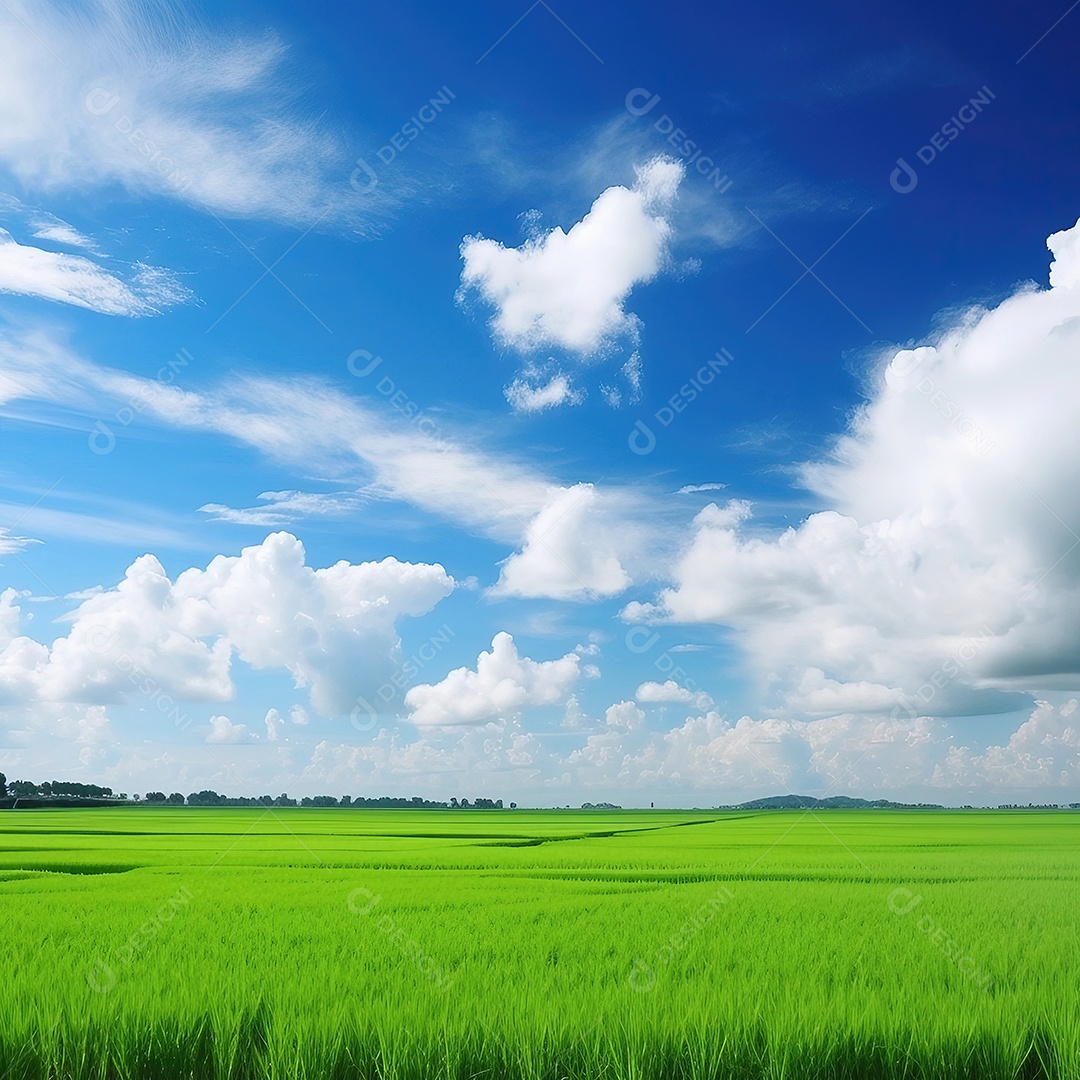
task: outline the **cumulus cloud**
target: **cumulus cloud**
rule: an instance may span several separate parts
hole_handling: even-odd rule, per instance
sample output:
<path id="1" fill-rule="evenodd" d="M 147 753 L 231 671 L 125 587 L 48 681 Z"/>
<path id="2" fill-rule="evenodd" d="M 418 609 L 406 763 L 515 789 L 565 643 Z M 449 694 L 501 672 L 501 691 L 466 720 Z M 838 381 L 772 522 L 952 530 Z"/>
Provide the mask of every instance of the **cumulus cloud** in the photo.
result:
<path id="1" fill-rule="evenodd" d="M 1034 693 L 1080 688 L 1080 523 L 1075 516 L 1075 493 L 1080 485 L 1080 448 L 1063 434 L 1080 426 L 1080 397 L 1075 393 L 1080 332 L 1080 224 L 1049 238 L 1054 260 L 1050 290 L 1025 285 L 993 309 L 973 309 L 956 318 L 927 345 L 888 352 L 874 373 L 873 391 L 827 459 L 803 467 L 802 480 L 829 508 L 778 535 L 752 526 L 750 504 L 736 500 L 702 509 L 668 587 L 653 604 L 630 604 L 624 614 L 630 620 L 713 623 L 736 628 L 758 672 L 784 694 L 789 709 L 818 713 L 851 710 L 976 714 L 1016 709 Z"/>
<path id="2" fill-rule="evenodd" d="M 589 213 L 566 232 L 558 227 L 527 240 L 520 248 L 506 248 L 499 242 L 477 236 L 467 237 L 460 248 L 464 263 L 459 299 L 474 290 L 496 310 L 490 326 L 497 342 L 523 352 L 555 346 L 588 358 L 604 352 L 624 338 L 637 339 L 639 320 L 624 307 L 633 286 L 652 280 L 666 266 L 672 230 L 667 216 L 684 174 L 683 165 L 659 156 L 638 169 L 637 181 L 631 188 L 612 186 L 595 200 Z"/>
<path id="3" fill-rule="evenodd" d="M 234 696 L 230 671 L 233 654 L 253 668 L 289 671 L 297 686 L 308 687 L 313 706 L 325 715 L 348 714 L 359 696 L 379 685 L 395 670 L 401 654 L 396 619 L 424 614 L 452 590 L 454 582 L 438 564 L 409 564 L 392 558 L 354 565 L 344 561 L 318 571 L 307 566 L 302 544 L 288 533 L 276 533 L 237 556 L 217 556 L 206 569 L 191 568 L 171 581 L 154 555 L 143 555 L 130 566 L 123 582 L 82 602 L 71 617 L 71 631 L 48 646 L 24 636 L 12 636 L 0 653 L 0 702 L 26 703 L 35 700 L 92 703 L 122 701 L 156 708 L 164 698 L 185 701 L 226 701 Z"/>
<path id="4" fill-rule="evenodd" d="M 285 43 L 270 31 L 247 36 L 215 30 L 188 10 L 171 9 L 167 18 L 157 18 L 151 8 L 134 0 L 98 0 L 74 6 L 51 0 L 12 0 L 0 7 L 0 158 L 27 187 L 84 191 L 91 185 L 119 184 L 134 194 L 168 197 L 221 216 L 266 218 L 294 225 L 339 224 L 358 228 L 393 205 L 395 197 L 385 182 L 359 194 L 346 183 L 354 158 L 341 134 L 298 106 Z"/>
<path id="5" fill-rule="evenodd" d="M 557 660 L 539 662 L 519 655 L 512 636 L 502 631 L 493 638 L 491 651 L 480 653 L 475 671 L 465 667 L 452 670 L 440 683 L 415 685 L 405 694 L 405 703 L 409 710 L 408 720 L 417 725 L 479 724 L 500 719 L 515 718 L 524 708 L 564 703 L 579 678 L 579 654 L 571 653 Z"/>
<path id="6" fill-rule="evenodd" d="M 872 722 L 849 714 L 809 721 L 772 718 L 758 720 L 744 716 L 732 722 L 711 711 L 664 732 L 647 731 L 632 703 L 621 703 L 608 710 L 608 729 L 590 735 L 584 744 L 548 766 L 554 776 L 563 775 L 566 782 L 608 792 L 657 791 L 704 795 L 714 804 L 736 802 L 773 793 L 846 794 L 926 801 L 958 802 L 974 789 L 991 799 L 1027 798 L 1041 791 L 1062 796 L 1080 779 L 1080 732 L 1074 699 L 1057 708 L 1041 701 L 1005 743 L 970 747 L 960 743 L 945 721 L 929 717 L 880 719 Z"/>
<path id="7" fill-rule="evenodd" d="M 1038 701 L 1032 713 L 1003 745 L 991 745 L 980 750 L 963 747 L 954 748 L 943 763 L 935 767 L 931 782 L 940 787 L 963 785 L 1001 791 L 1057 788 L 1063 791 L 1074 790 L 1080 778 L 1080 724 L 1076 715 L 1077 700 L 1070 699 L 1058 708 L 1045 701 Z"/>
<path id="8" fill-rule="evenodd" d="M 38 297 L 111 315 L 140 316 L 159 314 L 162 309 L 189 300 L 193 295 L 173 274 L 160 268 L 137 265 L 127 281 L 85 256 L 58 253 L 19 243 L 5 229 L 0 229 L 0 292 Z"/>
<path id="9" fill-rule="evenodd" d="M 592 484 L 579 484 L 572 487 L 553 490 L 546 504 L 529 524 L 520 550 L 503 563 L 498 582 L 490 591 L 493 596 L 542 597 L 571 600 L 592 600 L 619 594 L 630 584 L 631 578 L 622 561 L 632 554 L 636 529 L 626 518 L 624 508 L 613 506 Z"/>
<path id="10" fill-rule="evenodd" d="M 689 705 L 701 711 L 705 711 L 714 705 L 713 699 L 704 691 L 693 691 L 672 680 L 668 680 L 661 684 L 652 680 L 640 684 L 635 693 L 635 700 L 644 703 L 676 703 Z"/>
<path id="11" fill-rule="evenodd" d="M 268 741 L 273 742 L 278 741 L 281 731 L 285 726 L 286 722 L 277 709 L 271 707 L 264 716 L 264 723 Z"/>
<path id="12" fill-rule="evenodd" d="M 248 740 L 247 729 L 244 724 L 235 724 L 225 715 L 215 715 L 210 718 L 210 730 L 206 737 L 205 742 L 212 744 L 237 744 Z"/>

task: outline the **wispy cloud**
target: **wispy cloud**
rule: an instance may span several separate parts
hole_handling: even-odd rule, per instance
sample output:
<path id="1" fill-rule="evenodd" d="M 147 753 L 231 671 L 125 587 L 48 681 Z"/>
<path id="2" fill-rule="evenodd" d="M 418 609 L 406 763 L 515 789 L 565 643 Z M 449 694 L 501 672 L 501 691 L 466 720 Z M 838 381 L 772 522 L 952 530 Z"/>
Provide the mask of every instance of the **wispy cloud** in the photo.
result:
<path id="1" fill-rule="evenodd" d="M 85 413 L 93 408 L 109 415 L 118 403 L 134 399 L 142 402 L 141 421 L 189 431 L 222 434 L 306 475 L 355 477 L 357 495 L 401 501 L 479 535 L 519 548 L 503 566 L 496 595 L 581 599 L 618 594 L 633 581 L 653 578 L 658 564 L 650 554 L 677 507 L 660 504 L 636 487 L 563 485 L 517 454 L 490 449 L 477 430 L 419 427 L 367 397 L 346 395 L 325 383 L 308 378 L 234 377 L 202 391 L 185 390 L 91 363 L 42 334 L 2 341 L 7 359 L 0 377 L 0 398 L 43 401 Z M 251 516 L 217 504 L 207 504 L 206 512 L 251 522 L 264 508 L 253 507 Z M 305 503 L 301 494 L 280 493 L 287 513 Z M 307 507 L 325 510 L 328 504 L 317 499 Z"/>
<path id="2" fill-rule="evenodd" d="M 38 542 L 32 539 L 11 534 L 10 529 L 0 527 L 0 555 L 18 553 L 24 550 L 30 544 Z"/>
<path id="3" fill-rule="evenodd" d="M 285 43 L 271 32 L 245 37 L 214 29 L 186 8 L 171 7 L 167 15 L 137 0 L 96 0 L 75 6 L 49 0 L 7 0 L 0 9 L 0 160 L 27 185 L 56 190 L 84 190 L 93 185 L 120 184 L 134 194 L 164 196 L 221 216 L 269 219 L 302 227 L 316 222 L 363 231 L 401 199 L 385 181 L 361 194 L 347 184 L 355 153 L 343 133 L 301 107 Z"/>
<path id="4" fill-rule="evenodd" d="M 213 520 L 256 526 L 273 526 L 290 523 L 300 518 L 321 516 L 335 517 L 348 515 L 369 502 L 370 498 L 356 492 L 313 493 L 297 491 L 267 491 L 257 496 L 263 505 L 247 508 L 232 508 L 221 504 L 209 503 L 199 507 L 199 511 L 211 515 Z"/>
<path id="5" fill-rule="evenodd" d="M 142 316 L 158 314 L 162 309 L 191 299 L 193 295 L 170 271 L 137 263 L 127 281 L 84 256 L 59 253 L 19 243 L 5 229 L 0 229 L 0 292 L 31 296 L 80 307 L 111 315 Z"/>

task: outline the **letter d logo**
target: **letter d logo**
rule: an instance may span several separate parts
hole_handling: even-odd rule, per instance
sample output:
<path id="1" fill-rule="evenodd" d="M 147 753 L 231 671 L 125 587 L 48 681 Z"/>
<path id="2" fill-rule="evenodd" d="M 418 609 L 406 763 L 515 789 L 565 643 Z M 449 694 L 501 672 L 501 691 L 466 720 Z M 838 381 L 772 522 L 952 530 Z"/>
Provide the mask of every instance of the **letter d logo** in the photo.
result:
<path id="1" fill-rule="evenodd" d="M 628 979 L 629 984 L 638 993 L 648 993 L 655 987 L 657 979 L 656 973 L 642 960 L 638 958 Z"/>
<path id="2" fill-rule="evenodd" d="M 907 915 L 923 901 L 921 894 L 915 894 L 903 887 L 898 887 L 891 892 L 887 899 L 887 905 L 892 912 L 899 916 Z"/>
<path id="3" fill-rule="evenodd" d="M 898 194 L 907 194 L 914 190 L 918 182 L 918 176 L 914 169 L 902 158 L 897 158 L 897 166 L 890 175 L 890 185 Z"/>
<path id="4" fill-rule="evenodd" d="M 656 437 L 650 428 L 643 421 L 638 420 L 628 436 L 628 446 L 631 451 L 640 456 L 648 455 L 656 447 Z"/>

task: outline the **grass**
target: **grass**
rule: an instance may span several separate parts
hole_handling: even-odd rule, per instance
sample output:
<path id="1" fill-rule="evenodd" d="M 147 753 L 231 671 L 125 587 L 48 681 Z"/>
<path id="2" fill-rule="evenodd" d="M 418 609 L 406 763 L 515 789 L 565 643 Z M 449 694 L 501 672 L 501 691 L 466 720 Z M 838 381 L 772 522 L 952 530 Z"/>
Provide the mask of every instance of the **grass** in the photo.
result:
<path id="1" fill-rule="evenodd" d="M 544 1078 L 1006 1078 L 1080 1078 L 1080 1008 L 1077 997 L 1080 818 L 1070 813 L 1014 812 L 468 812 L 110 808 L 11 812 L 0 815 L 0 972 L 0 1080 L 140 1078 Z"/>

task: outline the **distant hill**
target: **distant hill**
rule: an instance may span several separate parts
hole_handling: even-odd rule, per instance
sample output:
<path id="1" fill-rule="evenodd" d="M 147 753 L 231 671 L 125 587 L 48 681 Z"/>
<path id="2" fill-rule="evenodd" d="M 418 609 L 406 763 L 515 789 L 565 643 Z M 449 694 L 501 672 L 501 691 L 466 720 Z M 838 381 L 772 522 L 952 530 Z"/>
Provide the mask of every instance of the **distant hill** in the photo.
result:
<path id="1" fill-rule="evenodd" d="M 901 803 L 882 799 L 868 800 L 846 796 L 833 796 L 821 799 L 810 796 L 788 794 L 749 801 L 737 805 L 732 809 L 914 809 L 941 810 L 946 809 L 943 805 L 922 803 L 916 804 Z"/>

